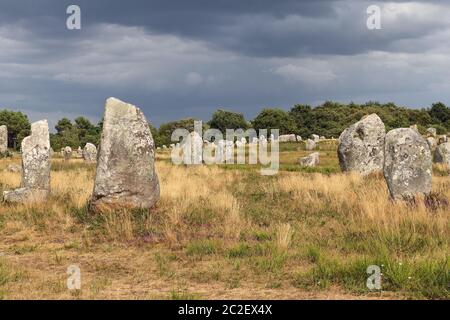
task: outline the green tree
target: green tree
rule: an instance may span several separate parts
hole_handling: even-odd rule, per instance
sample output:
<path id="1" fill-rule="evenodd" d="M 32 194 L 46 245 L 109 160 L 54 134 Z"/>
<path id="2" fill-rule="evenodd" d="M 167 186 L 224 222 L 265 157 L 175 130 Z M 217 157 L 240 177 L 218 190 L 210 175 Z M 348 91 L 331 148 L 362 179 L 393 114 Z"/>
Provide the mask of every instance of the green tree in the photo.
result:
<path id="1" fill-rule="evenodd" d="M 148 124 L 152 135 L 153 140 L 156 147 L 162 146 L 160 139 L 159 133 L 157 128 L 155 127 L 149 122 Z"/>
<path id="2" fill-rule="evenodd" d="M 443 127 L 444 125 L 447 130 L 450 130 L 450 108 L 448 107 L 444 104 L 440 102 L 436 103 L 434 103 L 429 111 L 429 113 L 433 121 L 433 123 L 442 125 Z"/>
<path id="3" fill-rule="evenodd" d="M 296 126 L 294 120 L 290 117 L 288 113 L 280 109 L 274 109 L 266 108 L 262 110 L 252 122 L 252 125 L 255 130 L 266 129 L 280 129 L 279 135 L 288 134 L 296 132 Z"/>
<path id="4" fill-rule="evenodd" d="M 24 138 L 30 134 L 30 130 L 31 126 L 27 116 L 21 112 L 17 112 L 8 110 L 0 110 L 0 125 L 6 125 L 8 130 L 8 147 L 13 148 L 17 150 L 20 149 L 21 142 Z"/>
<path id="5" fill-rule="evenodd" d="M 289 116 L 292 118 L 295 123 L 297 129 L 295 133 L 303 137 L 307 137 L 312 134 L 314 118 L 314 112 L 310 105 L 302 105 L 298 104 L 293 107 L 289 112 Z"/>
<path id="6" fill-rule="evenodd" d="M 73 128 L 72 122 L 68 119 L 66 118 L 62 118 L 62 119 L 58 121 L 55 127 L 56 130 L 58 134 L 62 134 L 64 131 L 69 130 Z"/>
<path id="7" fill-rule="evenodd" d="M 94 144 L 98 144 L 99 138 L 99 130 L 86 118 L 81 116 L 79 117 L 78 117 L 74 120 L 75 124 L 74 126 L 77 131 L 78 138 L 79 142 L 79 145 L 82 147 L 87 143 L 89 142 Z"/>
<path id="8" fill-rule="evenodd" d="M 98 146 L 102 127 L 102 122 L 100 122 L 95 126 L 87 118 L 80 116 L 75 119 L 73 124 L 69 119 L 65 118 L 58 121 L 55 127 L 57 134 L 50 134 L 50 141 L 51 145 L 54 150 L 59 150 L 65 146 L 69 146 L 75 149 L 79 147 L 83 147 L 88 142 L 92 143 Z"/>
<path id="9" fill-rule="evenodd" d="M 243 114 L 219 109 L 213 113 L 212 118 L 208 123 L 210 127 L 220 130 L 224 134 L 226 133 L 226 129 L 244 129 L 244 130 L 248 129 L 249 125 L 245 119 Z"/>

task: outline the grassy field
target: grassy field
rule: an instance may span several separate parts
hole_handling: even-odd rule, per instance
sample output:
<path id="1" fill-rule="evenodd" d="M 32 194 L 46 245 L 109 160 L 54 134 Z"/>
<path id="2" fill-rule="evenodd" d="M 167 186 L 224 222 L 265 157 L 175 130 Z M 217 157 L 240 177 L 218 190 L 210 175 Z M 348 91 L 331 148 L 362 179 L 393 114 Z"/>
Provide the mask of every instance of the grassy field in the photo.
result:
<path id="1" fill-rule="evenodd" d="M 321 165 L 313 169 L 300 168 L 296 163 L 299 157 L 308 153 L 296 144 L 283 144 L 281 148 L 281 171 L 276 176 L 261 176 L 256 166 L 210 166 L 188 167 L 171 165 L 168 152 L 158 152 L 156 164 L 161 186 L 161 198 L 155 209 L 113 212 L 94 215 L 88 213 L 86 205 L 93 187 L 95 166 L 76 159 L 67 162 L 53 158 L 51 176 L 52 196 L 46 203 L 30 205 L 0 205 L 0 299 L 256 299 L 377 299 L 408 298 L 449 299 L 449 269 L 450 210 L 444 201 L 436 201 L 427 206 L 422 201 L 412 204 L 390 202 L 383 176 L 375 175 L 364 178 L 356 174 L 341 174 L 334 148 L 320 146 Z M 435 198 L 450 200 L 449 168 L 434 167 L 433 186 Z M 11 159 L 0 159 L 0 191 L 17 187 L 20 183 L 20 173 L 10 173 L 3 170 L 9 163 L 21 163 L 17 156 Z M 382 268 L 382 292 L 370 292 L 366 287 L 366 268 L 374 263 Z M 80 266 L 82 288 L 78 291 L 67 290 L 67 267 L 74 264 Z"/>

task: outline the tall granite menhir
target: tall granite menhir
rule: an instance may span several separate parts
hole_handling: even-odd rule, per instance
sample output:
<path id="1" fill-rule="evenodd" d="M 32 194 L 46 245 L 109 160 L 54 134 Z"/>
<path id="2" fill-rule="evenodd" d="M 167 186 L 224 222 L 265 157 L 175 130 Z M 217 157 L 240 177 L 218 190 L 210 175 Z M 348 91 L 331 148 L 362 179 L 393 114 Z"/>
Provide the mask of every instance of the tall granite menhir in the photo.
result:
<path id="1" fill-rule="evenodd" d="M 407 199 L 412 198 L 418 195 L 427 195 L 431 192 L 432 184 L 432 159 L 430 149 L 425 139 L 415 130 L 410 128 L 400 128 L 389 131 L 386 136 L 385 143 L 384 177 L 387 183 L 390 194 L 393 199 Z"/>
<path id="2" fill-rule="evenodd" d="M 343 171 L 356 171 L 364 175 L 383 170 L 385 130 L 385 125 L 377 114 L 372 114 L 362 118 L 362 119 L 343 131 L 339 138 L 338 155 L 340 166 Z"/>
<path id="3" fill-rule="evenodd" d="M 22 174 L 21 187 L 12 191 L 4 191 L 4 201 L 11 202 L 43 201 L 48 196 L 50 189 L 50 147 L 49 132 L 47 120 L 42 120 L 36 122 L 31 125 L 31 135 L 23 139 L 21 144 L 22 160 Z"/>
<path id="4" fill-rule="evenodd" d="M 155 156 L 154 143 L 147 120 L 142 112 L 137 107 L 114 98 L 110 98 L 106 101 L 103 126 L 98 154 L 96 174 L 93 193 L 90 203 L 91 210 L 98 211 L 120 207 L 135 208 L 151 208 L 159 199 L 160 194 L 159 181 L 154 166 Z"/>

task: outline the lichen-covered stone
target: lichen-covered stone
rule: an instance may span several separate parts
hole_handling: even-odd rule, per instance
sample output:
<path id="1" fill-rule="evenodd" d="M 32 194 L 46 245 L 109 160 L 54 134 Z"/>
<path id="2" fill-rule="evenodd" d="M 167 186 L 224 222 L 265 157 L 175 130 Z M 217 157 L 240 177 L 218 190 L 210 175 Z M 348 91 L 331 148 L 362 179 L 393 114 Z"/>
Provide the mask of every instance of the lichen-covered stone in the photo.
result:
<path id="1" fill-rule="evenodd" d="M 316 142 L 314 140 L 308 139 L 305 142 L 305 149 L 308 150 L 314 150 L 316 147 Z"/>
<path id="2" fill-rule="evenodd" d="M 437 132 L 435 128 L 431 127 L 427 129 L 427 134 L 432 137 L 436 137 Z"/>
<path id="3" fill-rule="evenodd" d="M 433 153 L 437 146 L 437 142 L 435 138 L 430 136 L 426 138 L 427 143 L 430 148 L 431 152 Z"/>
<path id="4" fill-rule="evenodd" d="M 362 119 L 343 131 L 339 138 L 338 152 L 338 156 L 341 169 L 345 172 L 351 171 L 355 171 L 365 175 L 374 172 L 381 171 L 383 168 L 385 131 L 385 126 L 381 119 L 376 114 L 372 114 L 362 118 Z"/>
<path id="5" fill-rule="evenodd" d="M 7 153 L 8 141 L 8 133 L 7 128 L 5 125 L 1 125 L 3 126 L 0 126 L 0 155 L 5 154 Z"/>
<path id="6" fill-rule="evenodd" d="M 50 189 L 50 150 L 49 133 L 47 120 L 42 120 L 31 124 L 31 135 L 23 139 L 21 144 L 22 162 L 22 173 L 21 188 L 11 191 L 4 191 L 4 201 L 11 202 L 42 201 L 48 196 Z"/>
<path id="7" fill-rule="evenodd" d="M 98 153 L 97 167 L 93 193 L 90 203 L 91 209 L 95 211 L 111 207 L 128 207 L 149 208 L 153 207 L 160 197 L 159 181 L 154 166 L 155 158 L 154 143 L 147 120 L 139 108 L 114 98 L 110 98 L 106 101 L 103 126 Z"/>
<path id="8" fill-rule="evenodd" d="M 299 163 L 301 166 L 310 167 L 314 167 L 318 165 L 319 163 L 319 154 L 318 152 L 314 152 L 307 156 L 299 159 Z"/>
<path id="9" fill-rule="evenodd" d="M 97 157 L 97 149 L 95 145 L 91 143 L 86 143 L 86 144 L 82 151 L 82 155 L 84 160 L 88 162 L 95 162 Z"/>
<path id="10" fill-rule="evenodd" d="M 295 142 L 297 141 L 296 136 L 295 134 L 288 134 L 286 135 L 280 135 L 278 140 L 280 141 L 278 142 Z M 258 141 L 255 142 L 258 143 Z"/>
<path id="11" fill-rule="evenodd" d="M 437 163 L 441 163 L 446 164 L 450 166 L 450 142 L 446 142 L 437 146 L 437 147 L 434 154 L 434 161 Z"/>
<path id="12" fill-rule="evenodd" d="M 385 151 L 384 176 L 387 183 L 390 194 L 393 199 L 401 199 L 410 198 L 419 195 L 426 195 L 431 192 L 432 168 L 432 162 L 430 149 L 425 139 L 416 131 L 410 128 L 401 128 L 392 130 L 387 133 L 385 141 Z"/>
<path id="13" fill-rule="evenodd" d="M 63 155 L 65 160 L 67 161 L 71 159 L 73 152 L 71 147 L 70 146 L 66 146 L 63 150 Z"/>

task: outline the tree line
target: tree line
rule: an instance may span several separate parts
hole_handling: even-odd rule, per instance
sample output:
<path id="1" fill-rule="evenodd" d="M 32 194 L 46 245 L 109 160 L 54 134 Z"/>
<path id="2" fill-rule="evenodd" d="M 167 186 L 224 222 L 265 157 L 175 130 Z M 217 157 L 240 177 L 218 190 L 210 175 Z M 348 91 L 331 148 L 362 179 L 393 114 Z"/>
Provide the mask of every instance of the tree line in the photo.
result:
<path id="1" fill-rule="evenodd" d="M 242 113 L 219 109 L 213 113 L 211 119 L 204 125 L 204 129 L 211 128 L 219 129 L 225 134 L 225 129 L 279 129 L 281 134 L 295 134 L 304 137 L 308 137 L 312 134 L 316 134 L 330 138 L 333 137 L 337 138 L 344 129 L 368 114 L 374 113 L 378 114 L 385 124 L 387 130 L 416 125 L 421 133 L 425 133 L 427 127 L 435 127 L 439 135 L 450 132 L 450 108 L 441 102 L 435 103 L 429 108 L 413 109 L 398 106 L 393 103 L 382 104 L 377 102 L 368 102 L 364 104 L 344 104 L 328 101 L 316 107 L 308 105 L 297 104 L 287 111 L 277 108 L 264 108 L 252 121 L 247 121 Z M 66 146 L 74 148 L 83 147 L 88 141 L 98 146 L 102 127 L 102 121 L 96 124 L 91 123 L 87 118 L 80 116 L 72 121 L 66 118 L 59 120 L 55 127 L 56 132 L 50 134 L 50 141 L 52 148 L 56 151 Z M 22 139 L 30 134 L 30 123 L 27 116 L 21 112 L 6 110 L 0 110 L 0 125 L 8 126 L 8 147 L 19 150 Z M 171 144 L 171 133 L 178 128 L 184 128 L 193 132 L 195 118 L 186 118 L 162 124 L 157 128 L 148 123 L 157 147 Z"/>

